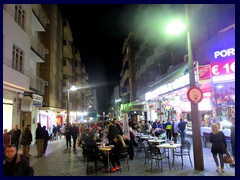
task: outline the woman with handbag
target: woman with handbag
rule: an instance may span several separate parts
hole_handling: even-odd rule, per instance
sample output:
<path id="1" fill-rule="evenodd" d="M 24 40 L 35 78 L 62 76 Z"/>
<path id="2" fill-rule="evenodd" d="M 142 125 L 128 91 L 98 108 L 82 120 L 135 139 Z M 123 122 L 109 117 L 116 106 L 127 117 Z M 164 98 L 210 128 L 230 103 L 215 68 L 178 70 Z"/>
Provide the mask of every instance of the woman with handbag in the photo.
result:
<path id="1" fill-rule="evenodd" d="M 219 171 L 221 169 L 221 172 L 225 173 L 224 168 L 224 162 L 223 155 L 224 153 L 225 155 L 227 146 L 225 136 L 223 132 L 219 130 L 219 129 L 218 125 L 214 123 L 211 128 L 212 128 L 212 133 L 211 131 L 209 140 L 212 144 L 212 146 L 211 150 L 216 166 L 217 166 L 216 171 Z M 219 156 L 220 164 L 220 166 L 219 166 L 219 162 L 217 156 L 217 155 Z M 221 166 L 221 168 L 220 167 Z"/>

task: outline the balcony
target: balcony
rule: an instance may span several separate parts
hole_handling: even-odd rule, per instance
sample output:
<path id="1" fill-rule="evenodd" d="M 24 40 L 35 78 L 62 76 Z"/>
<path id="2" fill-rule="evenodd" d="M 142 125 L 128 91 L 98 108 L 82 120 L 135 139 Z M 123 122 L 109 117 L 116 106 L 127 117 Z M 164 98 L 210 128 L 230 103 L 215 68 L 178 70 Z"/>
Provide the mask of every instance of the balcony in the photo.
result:
<path id="1" fill-rule="evenodd" d="M 29 90 L 29 77 L 26 75 L 17 71 L 10 67 L 4 64 L 3 65 L 3 84 L 6 85 L 20 89 L 25 90 Z"/>
<path id="2" fill-rule="evenodd" d="M 126 70 L 123 75 L 121 79 L 120 84 L 122 86 L 124 86 L 125 82 L 129 77 L 129 70 Z M 127 84 L 128 84 L 128 83 L 127 82 Z"/>
<path id="3" fill-rule="evenodd" d="M 82 73 L 81 68 L 81 66 L 80 68 L 79 66 L 75 68 L 75 70 L 77 74 L 81 74 Z"/>
<path id="4" fill-rule="evenodd" d="M 64 60 L 63 65 L 63 74 L 69 76 L 73 76 L 73 74 L 72 67 L 68 60 Z"/>
<path id="5" fill-rule="evenodd" d="M 146 67 L 148 67 L 152 65 L 153 63 L 154 65 L 154 58 L 155 60 L 154 55 L 152 55 L 146 59 Z"/>
<path id="6" fill-rule="evenodd" d="M 75 59 L 80 62 L 81 62 L 81 58 L 80 53 L 78 49 L 75 49 Z"/>
<path id="7" fill-rule="evenodd" d="M 67 20 L 64 20 L 63 24 L 63 28 L 64 34 L 63 33 L 64 37 L 64 41 L 65 40 L 72 42 L 73 40 L 72 36 L 72 32 Z"/>
<path id="8" fill-rule="evenodd" d="M 64 40 L 63 43 L 63 57 L 66 58 L 73 58 L 72 46 L 71 45 L 69 42 L 70 41 Z"/>
<path id="9" fill-rule="evenodd" d="M 41 4 L 35 4 L 33 5 L 32 6 L 32 20 L 31 25 L 32 23 L 31 27 L 33 31 L 45 31 L 46 29 L 46 25 L 50 23 L 50 22 L 44 10 L 43 9 Z"/>
<path id="10" fill-rule="evenodd" d="M 127 86 L 122 86 L 120 90 L 120 96 L 122 97 L 127 95 L 128 93 L 129 95 L 129 87 Z"/>
<path id="11" fill-rule="evenodd" d="M 40 63 L 45 62 L 45 55 L 49 53 L 49 51 L 48 50 L 40 40 L 32 37 L 31 40 L 31 60 L 33 60 L 35 62 Z"/>
<path id="12" fill-rule="evenodd" d="M 124 66 L 127 62 L 128 60 L 129 62 L 128 53 L 125 53 L 123 60 L 123 68 Z"/>
<path id="13" fill-rule="evenodd" d="M 136 53 L 139 54 L 141 56 L 145 54 L 147 50 L 147 47 L 145 43 L 142 43 L 139 48 L 139 51 Z"/>
<path id="14" fill-rule="evenodd" d="M 30 80 L 30 89 L 37 92 L 42 95 L 44 95 L 44 87 L 47 83 L 47 82 L 37 77 L 32 77 L 31 75 Z"/>
<path id="15" fill-rule="evenodd" d="M 84 64 L 82 67 L 82 73 L 86 73 L 86 70 Z"/>
<path id="16" fill-rule="evenodd" d="M 159 45 L 155 48 L 154 49 L 154 58 L 158 58 L 160 56 L 164 55 L 164 54 L 166 51 L 164 46 L 163 45 Z"/>

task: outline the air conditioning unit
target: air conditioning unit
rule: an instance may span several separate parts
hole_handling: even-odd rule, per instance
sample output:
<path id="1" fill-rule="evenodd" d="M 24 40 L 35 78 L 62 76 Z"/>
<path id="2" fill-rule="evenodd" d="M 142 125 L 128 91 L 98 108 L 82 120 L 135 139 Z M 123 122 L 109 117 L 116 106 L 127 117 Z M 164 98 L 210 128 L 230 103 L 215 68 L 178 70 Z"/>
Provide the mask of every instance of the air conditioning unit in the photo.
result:
<path id="1" fill-rule="evenodd" d="M 44 81 L 44 86 L 48 86 L 48 81 Z"/>

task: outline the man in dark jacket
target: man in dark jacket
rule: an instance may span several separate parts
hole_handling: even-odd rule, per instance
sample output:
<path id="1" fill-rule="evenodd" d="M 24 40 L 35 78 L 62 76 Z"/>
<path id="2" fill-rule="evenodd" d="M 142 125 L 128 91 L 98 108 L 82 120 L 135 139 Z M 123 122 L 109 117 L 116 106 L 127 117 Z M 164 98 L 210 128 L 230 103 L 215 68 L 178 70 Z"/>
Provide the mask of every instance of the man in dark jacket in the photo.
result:
<path id="1" fill-rule="evenodd" d="M 180 131 L 181 141 L 185 140 L 186 127 L 187 123 L 187 122 L 182 119 L 180 119 L 180 121 L 178 125 L 179 131 Z"/>
<path id="2" fill-rule="evenodd" d="M 113 120 L 114 124 L 118 131 L 119 136 L 120 135 L 123 135 L 123 132 L 118 120 L 115 118 Z"/>
<path id="3" fill-rule="evenodd" d="M 35 156 L 38 158 L 43 156 L 43 152 L 44 140 L 44 131 L 42 127 L 41 128 L 41 123 L 37 123 L 36 136 L 36 138 L 35 136 L 37 146 L 38 156 Z"/>
<path id="4" fill-rule="evenodd" d="M 6 153 L 5 153 L 7 158 L 3 162 L 3 175 L 6 176 L 32 176 L 34 175 L 34 171 L 32 167 L 29 165 L 29 161 L 25 157 L 20 155 L 16 150 L 16 147 L 9 145 L 11 146 L 6 147 Z"/>
<path id="5" fill-rule="evenodd" d="M 21 141 L 21 145 L 23 145 L 22 154 L 25 156 L 29 156 L 30 149 L 30 145 L 32 141 L 32 134 L 30 130 L 29 126 L 27 126 L 24 131 L 22 135 Z"/>
<path id="6" fill-rule="evenodd" d="M 117 127 L 115 127 L 112 121 L 108 121 L 107 123 L 108 129 L 108 136 L 109 144 L 111 144 L 112 143 L 114 138 L 118 135 L 118 131 Z"/>
<path id="7" fill-rule="evenodd" d="M 14 144 L 16 148 L 17 152 L 18 150 L 19 144 L 20 134 L 21 136 L 21 131 L 22 130 L 18 129 L 18 125 L 16 123 L 14 127 L 10 132 L 7 133 L 11 135 L 11 144 Z"/>
<path id="8" fill-rule="evenodd" d="M 76 142 L 79 132 L 78 133 L 78 128 L 75 123 L 70 127 L 70 134 L 72 135 L 73 141 L 73 149 L 76 150 Z"/>

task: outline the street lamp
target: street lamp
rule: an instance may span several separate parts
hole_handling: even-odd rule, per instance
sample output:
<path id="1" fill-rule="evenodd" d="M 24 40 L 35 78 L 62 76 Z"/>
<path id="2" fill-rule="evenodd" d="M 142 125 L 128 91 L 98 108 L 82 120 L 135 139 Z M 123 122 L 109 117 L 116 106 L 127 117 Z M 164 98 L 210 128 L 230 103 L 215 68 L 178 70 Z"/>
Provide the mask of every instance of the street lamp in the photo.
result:
<path id="1" fill-rule="evenodd" d="M 200 171 L 204 170 L 203 155 L 202 147 L 201 134 L 201 129 L 199 117 L 198 104 L 196 103 L 191 102 L 191 108 L 192 130 L 193 145 L 194 157 L 194 164 L 195 170 L 200 170 Z M 189 75 L 190 83 L 190 88 L 196 86 L 194 70 L 193 64 L 192 53 L 191 41 L 189 28 L 188 27 L 189 23 L 188 10 L 187 4 L 185 5 L 186 15 L 186 21 L 187 27 L 182 23 L 179 21 L 175 21 L 169 24 L 166 29 L 169 33 L 174 34 L 180 33 L 186 29 L 187 40 L 188 60 Z"/>
<path id="2" fill-rule="evenodd" d="M 69 124 L 69 100 L 70 102 L 69 97 L 70 91 L 74 91 L 78 89 L 77 87 L 73 86 L 71 88 L 67 89 L 67 118 L 66 123 Z"/>

